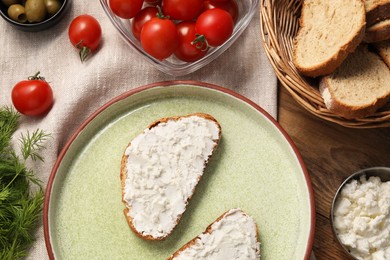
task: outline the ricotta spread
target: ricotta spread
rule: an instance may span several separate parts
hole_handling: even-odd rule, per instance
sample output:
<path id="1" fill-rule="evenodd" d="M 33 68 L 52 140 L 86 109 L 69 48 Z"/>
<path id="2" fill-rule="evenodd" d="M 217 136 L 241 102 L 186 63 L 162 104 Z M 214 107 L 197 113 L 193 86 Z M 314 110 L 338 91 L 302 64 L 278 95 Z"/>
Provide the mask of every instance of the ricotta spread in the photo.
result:
<path id="1" fill-rule="evenodd" d="M 364 175 L 358 180 L 353 180 L 344 186 L 339 197 L 336 202 L 334 212 L 334 223 L 336 231 L 340 240 L 350 251 L 357 259 L 372 260 L 381 260 L 390 259 L 390 182 L 381 182 L 380 177 L 370 177 L 368 180 Z"/>
<path id="2" fill-rule="evenodd" d="M 127 177 L 124 189 L 124 199 L 129 207 L 129 215 L 132 219 L 133 227 L 144 236 L 148 235 L 157 238 L 165 237 L 173 230 L 186 208 L 187 203 L 203 173 L 206 164 L 219 140 L 220 134 L 220 129 L 218 124 L 212 120 L 199 116 L 194 115 L 186 117 L 182 117 L 178 120 L 170 119 L 144 131 L 144 132 L 133 139 L 124 154 L 128 156 L 126 164 Z"/>
<path id="3" fill-rule="evenodd" d="M 192 260 L 201 259 L 224 260 L 228 259 L 231 260 L 235 259 L 246 260 L 260 260 L 260 244 L 257 240 L 257 226 L 252 218 L 239 209 L 232 209 L 225 213 L 222 218 L 211 225 L 211 230 L 198 236 L 195 240 L 194 243 L 187 247 L 172 259 L 179 260 Z"/>

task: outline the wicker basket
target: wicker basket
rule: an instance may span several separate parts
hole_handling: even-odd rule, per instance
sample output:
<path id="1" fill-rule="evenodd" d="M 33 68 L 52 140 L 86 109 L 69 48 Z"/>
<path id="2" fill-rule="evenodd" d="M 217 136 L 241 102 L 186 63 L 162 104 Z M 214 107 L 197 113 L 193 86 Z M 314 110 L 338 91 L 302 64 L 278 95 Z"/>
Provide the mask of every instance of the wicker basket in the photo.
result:
<path id="1" fill-rule="evenodd" d="M 344 118 L 334 114 L 327 109 L 321 96 L 318 89 L 318 80 L 302 77 L 296 69 L 292 61 L 292 52 L 293 40 L 299 28 L 299 19 L 303 0 L 261 0 L 260 4 L 261 20 L 261 32 L 263 44 L 268 57 L 282 86 L 285 87 L 295 100 L 308 111 L 316 116 L 328 121 L 336 123 L 346 127 L 357 128 L 367 128 L 390 127 L 390 101 L 372 116 L 361 119 L 352 120 Z"/>

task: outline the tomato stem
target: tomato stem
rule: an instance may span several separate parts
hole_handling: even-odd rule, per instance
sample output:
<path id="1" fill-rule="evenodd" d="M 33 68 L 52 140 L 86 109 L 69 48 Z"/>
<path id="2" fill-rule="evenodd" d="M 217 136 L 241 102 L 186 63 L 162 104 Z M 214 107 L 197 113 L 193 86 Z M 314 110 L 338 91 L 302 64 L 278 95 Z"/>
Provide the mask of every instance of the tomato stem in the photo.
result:
<path id="1" fill-rule="evenodd" d="M 85 46 L 81 46 L 81 45 L 83 41 L 82 39 L 81 41 L 77 43 L 75 47 L 79 49 L 80 51 L 79 50 L 79 55 L 82 63 L 83 62 L 88 58 L 88 57 L 91 51 L 90 48 L 89 48 Z"/>
<path id="2" fill-rule="evenodd" d="M 82 62 L 84 62 L 88 57 L 91 51 L 90 50 L 90 49 L 84 46 L 84 47 L 81 48 L 79 52 L 79 55 Z"/>
<path id="3" fill-rule="evenodd" d="M 202 35 L 196 34 L 196 38 L 190 43 L 202 51 L 207 51 L 209 47 L 207 40 L 204 35 Z"/>
<path id="4" fill-rule="evenodd" d="M 155 7 L 159 10 L 158 11 L 156 15 L 159 19 L 170 19 L 170 16 L 165 16 L 162 11 L 161 7 L 158 5 Z"/>
<path id="5" fill-rule="evenodd" d="M 40 71 L 37 72 L 37 73 L 32 76 L 30 76 L 29 75 L 28 80 L 43 80 L 44 82 L 45 78 L 41 76 L 39 76 L 40 72 Z"/>

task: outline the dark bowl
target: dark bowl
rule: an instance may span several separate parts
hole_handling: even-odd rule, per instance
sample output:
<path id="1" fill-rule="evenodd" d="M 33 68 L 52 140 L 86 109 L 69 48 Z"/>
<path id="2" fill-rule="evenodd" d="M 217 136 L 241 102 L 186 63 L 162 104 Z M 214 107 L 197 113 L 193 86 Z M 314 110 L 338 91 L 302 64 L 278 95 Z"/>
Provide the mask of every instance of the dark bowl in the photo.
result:
<path id="1" fill-rule="evenodd" d="M 41 22 L 33 23 L 22 23 L 15 21 L 8 17 L 7 11 L 8 7 L 6 6 L 0 1 L 0 13 L 1 17 L 5 20 L 12 26 L 22 31 L 32 32 L 36 32 L 45 30 L 53 26 L 59 22 L 69 8 L 71 4 L 71 0 L 62 0 L 63 2 L 61 7 L 59 11 L 54 15 L 46 19 Z"/>

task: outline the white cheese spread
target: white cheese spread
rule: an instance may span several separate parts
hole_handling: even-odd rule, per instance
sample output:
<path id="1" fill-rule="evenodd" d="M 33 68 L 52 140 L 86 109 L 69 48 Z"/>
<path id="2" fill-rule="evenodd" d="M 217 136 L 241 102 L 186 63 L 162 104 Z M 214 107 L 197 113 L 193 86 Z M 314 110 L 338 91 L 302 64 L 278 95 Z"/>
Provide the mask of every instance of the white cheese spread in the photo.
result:
<path id="1" fill-rule="evenodd" d="M 381 182 L 380 178 L 376 177 L 371 177 L 367 180 L 364 175 L 358 180 L 353 180 L 342 188 L 340 196 L 336 202 L 334 212 L 334 223 L 336 231 L 340 240 L 350 251 L 357 259 L 372 260 L 386 260 L 390 259 L 390 182 Z"/>
<path id="2" fill-rule="evenodd" d="M 257 240 L 257 227 L 253 219 L 240 210 L 238 209 L 233 209 L 224 214 L 224 215 L 219 221 L 215 222 L 211 225 L 211 231 L 202 234 L 197 237 L 194 243 L 180 252 L 181 253 L 172 259 L 178 260 L 194 260 L 198 259 L 223 260 L 231 260 L 235 259 L 246 260 L 260 260 L 260 244 Z"/>
<path id="3" fill-rule="evenodd" d="M 126 165 L 127 177 L 125 181 L 124 198 L 129 208 L 129 216 L 133 219 L 132 223 L 135 229 L 144 236 L 149 235 L 155 238 L 164 237 L 170 233 L 176 225 L 178 220 L 185 210 L 189 199 L 192 195 L 194 189 L 203 173 L 205 165 L 217 144 L 220 134 L 220 129 L 218 124 L 212 120 L 193 115 L 188 117 L 183 117 L 177 120 L 170 119 L 166 122 L 160 123 L 156 126 L 146 130 L 131 141 L 124 154 L 128 156 Z"/>

